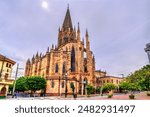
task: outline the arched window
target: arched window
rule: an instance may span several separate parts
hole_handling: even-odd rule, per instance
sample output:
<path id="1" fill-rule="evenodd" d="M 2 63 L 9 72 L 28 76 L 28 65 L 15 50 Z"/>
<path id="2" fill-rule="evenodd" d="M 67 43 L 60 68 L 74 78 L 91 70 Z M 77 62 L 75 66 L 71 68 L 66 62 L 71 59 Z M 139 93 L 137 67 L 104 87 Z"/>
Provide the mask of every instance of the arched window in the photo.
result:
<path id="1" fill-rule="evenodd" d="M 51 88 L 54 88 L 55 86 L 55 82 L 53 81 L 52 80 Z"/>
<path id="2" fill-rule="evenodd" d="M 64 41 L 65 43 L 68 42 L 68 37 L 64 37 Z"/>
<path id="3" fill-rule="evenodd" d="M 8 67 L 8 63 L 6 63 L 6 67 Z"/>
<path id="4" fill-rule="evenodd" d="M 84 69 L 85 74 L 87 71 L 87 66 L 85 64 Z"/>
<path id="5" fill-rule="evenodd" d="M 74 47 L 72 47 L 71 56 L 71 72 L 75 72 L 75 51 Z"/>
<path id="6" fill-rule="evenodd" d="M 63 66 L 62 72 L 65 73 L 66 71 L 66 65 L 64 61 Z"/>
<path id="7" fill-rule="evenodd" d="M 64 80 L 62 83 L 62 88 L 64 88 Z"/>
<path id="8" fill-rule="evenodd" d="M 58 68 L 59 70 L 58 64 L 57 62 L 55 68 L 55 73 L 58 73 Z"/>

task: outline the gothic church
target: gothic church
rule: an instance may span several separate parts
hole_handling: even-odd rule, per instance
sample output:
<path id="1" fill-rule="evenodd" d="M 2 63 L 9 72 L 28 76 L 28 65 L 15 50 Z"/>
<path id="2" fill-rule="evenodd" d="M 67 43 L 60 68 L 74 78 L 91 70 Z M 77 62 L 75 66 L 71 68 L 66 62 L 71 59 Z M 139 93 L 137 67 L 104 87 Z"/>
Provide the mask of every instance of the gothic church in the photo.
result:
<path id="1" fill-rule="evenodd" d="M 61 95 L 65 94 L 66 86 L 67 83 L 67 93 L 70 94 L 72 93 L 71 85 L 74 85 L 75 89 L 75 92 L 79 94 L 85 94 L 85 87 L 88 83 L 89 84 L 95 85 L 96 79 L 94 75 L 95 69 L 95 60 L 94 55 L 90 48 L 90 45 L 88 32 L 86 29 L 85 38 L 85 43 L 83 38 L 81 41 L 80 32 L 80 27 L 78 22 L 78 24 L 77 31 L 75 27 L 73 27 L 69 8 L 68 6 L 65 18 L 63 24 L 61 28 L 59 28 L 58 35 L 58 41 L 57 45 L 52 45 L 51 49 L 48 47 L 46 52 L 43 56 L 42 52 L 41 54 L 38 53 L 30 59 L 27 60 L 26 65 L 25 72 L 25 76 L 40 76 L 44 77 L 47 81 L 47 85 L 46 92 L 47 95 Z"/>

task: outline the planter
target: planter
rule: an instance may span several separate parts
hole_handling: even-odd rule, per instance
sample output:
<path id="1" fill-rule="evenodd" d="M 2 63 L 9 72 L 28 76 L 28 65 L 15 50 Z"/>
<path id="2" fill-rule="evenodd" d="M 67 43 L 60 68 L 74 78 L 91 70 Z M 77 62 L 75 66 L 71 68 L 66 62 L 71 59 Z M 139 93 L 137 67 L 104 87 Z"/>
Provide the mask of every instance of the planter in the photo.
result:
<path id="1" fill-rule="evenodd" d="M 150 92 L 147 92 L 147 96 L 150 96 Z"/>
<path id="2" fill-rule="evenodd" d="M 86 95 L 86 97 L 90 97 L 90 95 Z"/>
<path id="3" fill-rule="evenodd" d="M 113 94 L 108 94 L 108 98 L 112 98 L 113 96 Z"/>
<path id="4" fill-rule="evenodd" d="M 135 95 L 134 94 L 130 94 L 129 97 L 131 99 L 135 99 Z"/>
<path id="5" fill-rule="evenodd" d="M 0 95 L 0 99 L 5 99 L 7 97 L 4 95 Z"/>

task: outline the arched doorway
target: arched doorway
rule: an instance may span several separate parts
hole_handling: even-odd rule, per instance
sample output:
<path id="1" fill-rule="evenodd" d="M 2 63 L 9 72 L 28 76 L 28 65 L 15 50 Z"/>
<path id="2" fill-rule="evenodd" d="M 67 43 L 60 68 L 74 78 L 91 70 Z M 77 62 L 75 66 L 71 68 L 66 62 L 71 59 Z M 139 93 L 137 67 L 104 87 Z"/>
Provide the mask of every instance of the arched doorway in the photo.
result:
<path id="1" fill-rule="evenodd" d="M 1 90 L 1 94 L 6 94 L 6 87 L 3 87 Z"/>

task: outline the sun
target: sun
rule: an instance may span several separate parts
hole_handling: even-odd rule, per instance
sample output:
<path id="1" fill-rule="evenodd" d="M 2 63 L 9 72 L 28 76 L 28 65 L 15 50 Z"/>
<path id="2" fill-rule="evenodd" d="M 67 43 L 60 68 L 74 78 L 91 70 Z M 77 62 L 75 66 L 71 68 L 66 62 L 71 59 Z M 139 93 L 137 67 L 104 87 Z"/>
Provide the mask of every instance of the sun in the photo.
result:
<path id="1" fill-rule="evenodd" d="M 44 9 L 48 9 L 48 2 L 47 1 L 43 1 L 42 4 L 42 6 Z"/>

